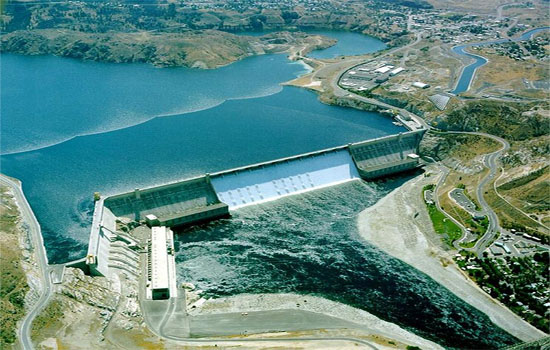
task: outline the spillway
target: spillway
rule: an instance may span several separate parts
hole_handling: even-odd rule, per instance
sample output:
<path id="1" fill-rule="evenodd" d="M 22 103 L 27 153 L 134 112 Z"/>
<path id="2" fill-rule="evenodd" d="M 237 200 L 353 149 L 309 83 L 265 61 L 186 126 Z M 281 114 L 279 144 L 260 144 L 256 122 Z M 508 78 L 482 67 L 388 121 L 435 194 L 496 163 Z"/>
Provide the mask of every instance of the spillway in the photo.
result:
<path id="1" fill-rule="evenodd" d="M 287 158 L 273 162 L 254 165 L 244 168 L 229 170 L 211 175 L 211 182 L 220 200 L 229 205 L 229 209 L 235 209 L 288 196 L 361 178 L 347 149 L 337 149 L 311 155 L 304 155 L 297 157 Z"/>

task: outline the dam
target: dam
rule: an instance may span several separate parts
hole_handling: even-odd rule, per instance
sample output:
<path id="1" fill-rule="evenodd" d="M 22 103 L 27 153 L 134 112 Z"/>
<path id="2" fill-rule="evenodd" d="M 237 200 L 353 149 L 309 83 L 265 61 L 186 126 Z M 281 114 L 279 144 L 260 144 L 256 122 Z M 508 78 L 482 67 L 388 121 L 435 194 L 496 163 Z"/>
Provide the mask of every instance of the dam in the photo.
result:
<path id="1" fill-rule="evenodd" d="M 85 271 L 90 274 L 108 276 L 110 267 L 118 267 L 110 258 L 111 242 L 122 240 L 132 245 L 132 238 L 127 234 L 118 230 L 118 222 L 136 222 L 153 226 L 178 227 L 212 220 L 229 216 L 231 210 L 313 190 L 335 185 L 358 179 L 371 180 L 417 168 L 421 165 L 418 154 L 418 147 L 425 130 L 416 130 L 393 135 L 270 161 L 218 172 L 159 186 L 106 197 L 96 199 L 87 255 L 85 259 Z"/>

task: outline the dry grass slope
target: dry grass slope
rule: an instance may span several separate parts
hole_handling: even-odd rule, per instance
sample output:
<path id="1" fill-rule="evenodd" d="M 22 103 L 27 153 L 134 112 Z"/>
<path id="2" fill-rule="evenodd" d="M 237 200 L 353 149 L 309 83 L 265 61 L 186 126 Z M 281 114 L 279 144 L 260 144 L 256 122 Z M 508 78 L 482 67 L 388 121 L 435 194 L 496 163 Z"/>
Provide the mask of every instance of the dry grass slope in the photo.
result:
<path id="1" fill-rule="evenodd" d="M 0 243 L 0 282 L 0 348 L 4 349 L 10 348 L 16 340 L 16 324 L 24 316 L 24 298 L 29 288 L 27 284 L 25 273 L 20 263 L 21 257 L 21 251 L 19 248 L 19 240 L 20 228 L 18 225 L 20 221 L 20 214 L 13 198 L 6 187 L 1 186 L 0 189 Z"/>

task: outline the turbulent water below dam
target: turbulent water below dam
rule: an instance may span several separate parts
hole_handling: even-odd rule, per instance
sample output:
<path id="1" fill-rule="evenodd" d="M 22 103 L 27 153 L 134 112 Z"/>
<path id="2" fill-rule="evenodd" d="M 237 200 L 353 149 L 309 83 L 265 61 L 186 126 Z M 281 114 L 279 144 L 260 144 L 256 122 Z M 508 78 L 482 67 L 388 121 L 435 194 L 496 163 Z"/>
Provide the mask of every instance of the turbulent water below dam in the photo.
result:
<path id="1" fill-rule="evenodd" d="M 356 221 L 359 212 L 373 204 L 405 180 L 401 177 L 383 182 L 364 182 L 359 180 L 238 210 L 233 213 L 232 218 L 184 230 L 176 237 L 178 280 L 195 283 L 198 288 L 205 291 L 205 297 L 219 297 L 247 293 L 267 293 L 290 292 L 318 295 L 363 309 L 387 321 L 395 323 L 420 335 L 450 348 L 490 349 L 514 342 L 514 338 L 496 326 L 483 314 L 460 299 L 426 275 L 372 246 L 359 236 Z"/>

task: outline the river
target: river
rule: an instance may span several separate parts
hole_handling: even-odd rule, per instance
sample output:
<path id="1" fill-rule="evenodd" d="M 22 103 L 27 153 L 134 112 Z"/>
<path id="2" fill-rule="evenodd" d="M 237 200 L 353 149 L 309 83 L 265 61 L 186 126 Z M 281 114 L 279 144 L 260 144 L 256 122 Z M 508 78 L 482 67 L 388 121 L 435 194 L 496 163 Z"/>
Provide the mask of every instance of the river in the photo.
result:
<path id="1" fill-rule="evenodd" d="M 362 239 L 357 229 L 357 215 L 404 182 L 406 176 L 377 182 L 356 181 L 233 211 L 232 218 L 184 230 L 176 236 L 178 280 L 192 283 L 205 292 L 205 297 L 218 297 L 246 293 L 270 293 L 287 292 L 317 295 L 354 306 L 450 348 L 477 349 L 492 349 L 514 342 L 514 338 L 491 323 L 487 316 L 466 303 L 425 274 L 390 256 Z"/>

